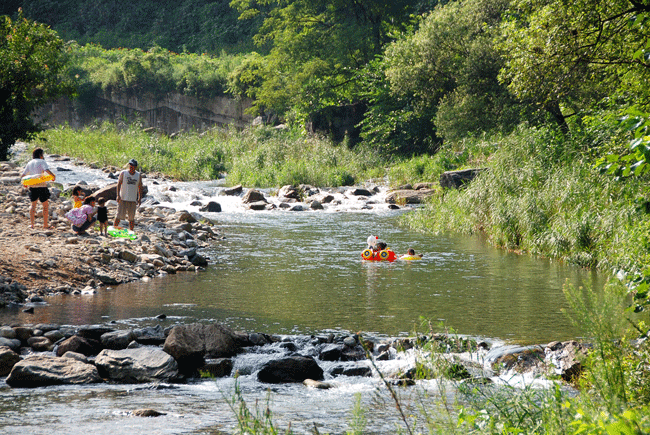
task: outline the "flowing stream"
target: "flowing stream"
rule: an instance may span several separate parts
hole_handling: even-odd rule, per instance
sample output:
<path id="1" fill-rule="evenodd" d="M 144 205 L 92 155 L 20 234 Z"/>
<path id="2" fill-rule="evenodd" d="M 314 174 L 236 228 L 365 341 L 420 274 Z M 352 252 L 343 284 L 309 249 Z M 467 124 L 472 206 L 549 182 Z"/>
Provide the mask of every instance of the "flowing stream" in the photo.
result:
<path id="1" fill-rule="evenodd" d="M 0 310 L 0 323 L 53 323 L 76 325 L 110 322 L 119 328 L 198 322 L 219 322 L 234 329 L 286 336 L 301 344 L 298 352 L 310 354 L 313 336 L 359 332 L 376 337 L 406 336 L 421 330 L 421 318 L 459 333 L 507 343 L 532 344 L 575 338 L 579 335 L 563 311 L 567 306 L 561 290 L 565 281 L 599 287 L 604 277 L 568 265 L 493 249 L 479 238 L 454 235 L 425 235 L 399 225 L 400 217 L 413 209 L 390 210 L 383 200 L 385 190 L 362 200 L 343 189 L 333 191 L 336 201 L 321 211 L 249 211 L 239 197 L 223 196 L 220 182 L 173 183 L 147 183 L 150 195 L 165 206 L 198 212 L 192 201 L 218 201 L 222 207 L 222 213 L 206 213 L 224 236 L 203 252 L 212 261 L 206 271 L 162 277 L 102 290 L 93 295 L 51 297 L 31 315 L 18 310 Z M 184 385 L 105 385 L 52 387 L 36 389 L 10 389 L 0 380 L 0 426 L 2 433 L 67 434 L 108 433 L 119 427 L 122 434 L 232 433 L 237 422 L 228 404 L 234 393 L 236 381 L 232 378 L 196 380 Z M 262 363 L 283 350 L 271 347 L 237 357 L 235 367 L 241 374 L 237 382 L 248 405 L 266 405 L 267 396 L 276 424 L 304 434 L 318 427 L 319 433 L 345 433 L 358 397 L 369 421 L 365 433 L 394 433 L 401 421 L 378 377 L 365 378 L 344 376 L 327 379 L 336 387 L 321 391 L 298 385 L 270 386 L 256 382 L 255 373 Z M 359 257 L 369 233 L 377 235 L 399 254 L 411 247 L 425 256 L 420 261 L 365 262 Z M 48 159 L 49 166 L 57 171 L 57 180 L 68 186 L 82 180 L 101 186 L 111 181 L 103 173 Z M 167 414 L 157 418 L 135 418 L 128 412 L 140 408 L 153 408 Z M 426 391 L 438 395 L 440 384 L 433 382 L 404 394 L 406 398 Z M 398 360 L 383 362 L 380 368 L 390 370 L 405 362 Z M 165 313 L 165 320 L 155 318 Z"/>

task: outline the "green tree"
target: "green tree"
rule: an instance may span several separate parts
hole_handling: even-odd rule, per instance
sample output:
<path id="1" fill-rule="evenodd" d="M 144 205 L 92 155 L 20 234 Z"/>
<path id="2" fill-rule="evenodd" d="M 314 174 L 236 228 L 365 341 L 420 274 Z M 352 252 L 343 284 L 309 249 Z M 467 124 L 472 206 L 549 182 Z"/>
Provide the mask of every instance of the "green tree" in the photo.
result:
<path id="1" fill-rule="evenodd" d="M 64 66 L 64 46 L 57 34 L 46 26 L 23 18 L 21 13 L 14 23 L 8 16 L 0 17 L 0 120 L 0 160 L 6 160 L 8 149 L 19 139 L 29 140 L 40 130 L 32 115 L 35 110 L 54 98 L 64 95 L 72 95 L 72 88 L 60 78 L 59 73 Z"/>
<path id="2" fill-rule="evenodd" d="M 327 2 L 317 2 L 306 0 L 232 0 L 231 5 L 240 11 L 242 19 L 263 17 L 263 23 L 254 39 L 259 46 L 268 48 L 269 52 L 262 63 L 254 60 L 248 64 L 254 71 L 240 70 L 243 79 L 234 80 L 247 89 L 248 95 L 254 97 L 256 106 L 259 112 L 269 109 L 279 114 L 285 114 L 292 108 L 303 114 L 312 112 L 326 106 L 349 102 L 357 102 L 360 89 L 356 79 L 361 69 L 377 55 L 381 53 L 383 45 L 389 41 L 389 35 L 392 30 L 406 23 L 417 2 L 410 0 L 335 0 Z"/>
<path id="3" fill-rule="evenodd" d="M 650 5 L 647 1 L 623 0 L 578 0 L 569 2 L 564 0 L 514 0 L 508 19 L 503 24 L 504 37 L 502 46 L 506 61 L 502 76 L 512 92 L 520 98 L 534 101 L 538 107 L 551 113 L 563 130 L 568 131 L 566 118 L 586 108 L 607 96 L 619 96 L 636 102 L 643 108 L 650 104 L 650 92 L 646 83 L 650 80 L 648 16 Z"/>
<path id="4" fill-rule="evenodd" d="M 435 9 L 423 18 L 415 32 L 404 35 L 386 48 L 384 59 L 384 71 L 394 100 L 405 103 L 391 110 L 402 118 L 410 114 L 409 126 L 431 124 L 429 131 L 419 128 L 413 133 L 429 135 L 409 140 L 435 142 L 441 138 L 455 140 L 472 133 L 512 130 L 522 119 L 522 112 L 526 107 L 512 97 L 505 86 L 498 82 L 498 73 L 503 64 L 502 58 L 496 47 L 502 15 L 507 9 L 510 0 L 468 0 L 460 2 L 451 2 Z M 411 132 L 396 122 L 395 125 L 387 124 L 385 128 Z"/>

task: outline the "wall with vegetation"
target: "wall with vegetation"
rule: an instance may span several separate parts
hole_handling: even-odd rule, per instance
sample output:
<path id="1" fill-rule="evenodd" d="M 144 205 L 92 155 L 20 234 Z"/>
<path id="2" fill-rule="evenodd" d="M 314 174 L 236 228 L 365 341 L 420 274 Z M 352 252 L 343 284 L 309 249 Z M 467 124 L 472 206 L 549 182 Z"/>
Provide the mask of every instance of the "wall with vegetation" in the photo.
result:
<path id="1" fill-rule="evenodd" d="M 244 112 L 250 105 L 249 101 L 223 96 L 217 96 L 209 98 L 199 98 L 178 93 L 168 93 L 163 96 L 143 95 L 136 96 L 120 92 L 106 92 L 83 104 L 76 100 L 61 98 L 43 107 L 37 116 L 51 126 L 68 125 L 74 128 L 80 128 L 93 123 L 108 121 L 119 124 L 125 122 L 139 122 L 144 128 L 153 127 L 168 134 L 183 131 L 197 130 L 201 131 L 216 125 L 232 125 L 242 128 L 252 121 L 252 116 Z"/>

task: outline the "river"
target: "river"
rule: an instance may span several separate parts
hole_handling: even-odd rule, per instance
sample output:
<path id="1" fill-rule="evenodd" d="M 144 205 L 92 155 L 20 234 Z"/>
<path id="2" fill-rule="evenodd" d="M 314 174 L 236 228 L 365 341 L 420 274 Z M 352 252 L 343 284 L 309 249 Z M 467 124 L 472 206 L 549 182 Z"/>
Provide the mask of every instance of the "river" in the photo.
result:
<path id="1" fill-rule="evenodd" d="M 172 275 L 103 290 L 94 295 L 52 296 L 31 315 L 15 310 L 0 311 L 1 323 L 53 323 L 79 325 L 109 322 L 123 328 L 197 322 L 219 322 L 234 329 L 293 337 L 306 344 L 302 351 L 308 352 L 310 335 L 359 332 L 377 337 L 397 337 L 425 331 L 420 326 L 423 318 L 439 328 L 500 342 L 530 345 L 580 336 L 563 311 L 567 306 L 561 290 L 564 283 L 601 285 L 602 277 L 585 270 L 548 260 L 496 250 L 478 237 L 421 234 L 400 226 L 400 217 L 414 209 L 390 210 L 383 200 L 385 190 L 363 201 L 343 189 L 332 191 L 337 200 L 322 211 L 248 211 L 239 197 L 223 196 L 221 182 L 186 183 L 147 183 L 151 196 L 165 206 L 197 212 L 191 201 L 218 201 L 224 211 L 207 215 L 224 236 L 204 251 L 212 264 L 203 272 Z M 231 433 L 235 424 L 233 411 L 226 404 L 234 392 L 234 378 L 201 380 L 182 385 L 125 385 L 12 389 L 0 383 L 0 425 L 5 433 L 107 433 L 118 424 L 125 433 Z M 331 379 L 337 387 L 329 390 L 313 390 L 300 385 L 273 386 L 270 399 L 276 422 L 301 434 L 316 425 L 321 433 L 344 433 L 358 394 L 371 422 L 366 433 L 393 433 L 399 420 L 377 378 L 344 377 Z M 255 381 L 254 370 L 268 356 L 254 353 L 241 356 L 234 364 L 245 374 L 237 380 L 248 403 L 265 402 L 268 386 Z M 377 235 L 399 254 L 412 247 L 424 256 L 420 261 L 366 262 L 359 257 L 369 234 Z M 77 167 L 68 162 L 48 161 L 66 186 L 83 179 L 101 186 L 111 181 L 101 172 Z M 156 419 L 134 418 L 128 411 L 146 407 L 168 413 Z M 376 406 L 377 399 L 386 401 L 386 406 Z M 385 369 L 401 362 L 386 362 Z"/>

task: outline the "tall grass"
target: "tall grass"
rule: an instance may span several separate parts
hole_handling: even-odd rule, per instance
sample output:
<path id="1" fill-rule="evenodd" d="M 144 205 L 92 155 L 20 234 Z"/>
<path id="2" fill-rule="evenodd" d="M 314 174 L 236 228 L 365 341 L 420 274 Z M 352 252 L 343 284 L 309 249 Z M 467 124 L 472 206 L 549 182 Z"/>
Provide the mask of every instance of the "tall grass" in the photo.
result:
<path id="1" fill-rule="evenodd" d="M 526 128 L 502 139 L 496 152 L 483 162 L 488 169 L 464 190 L 445 192 L 444 196 L 436 197 L 422 212 L 407 216 L 405 220 L 411 227 L 435 232 L 454 231 L 471 234 L 481 232 L 496 246 L 565 260 L 581 266 L 605 269 L 616 268 L 628 270 L 639 270 L 650 261 L 648 237 L 643 236 L 645 229 L 649 228 L 650 218 L 643 207 L 631 199 L 644 195 L 646 179 L 615 180 L 597 173 L 590 162 L 589 150 L 583 146 L 579 138 L 559 138 L 551 130 Z"/>
<path id="2" fill-rule="evenodd" d="M 121 167 L 132 158 L 136 158 L 144 171 L 161 173 L 180 180 L 203 180 L 216 179 L 226 173 L 230 184 L 240 183 L 250 187 L 276 187 L 288 184 L 305 184 L 334 187 L 358 183 L 368 178 L 385 175 L 384 163 L 379 155 L 364 149 L 350 150 L 344 146 L 338 146 L 327 140 L 302 134 L 296 130 L 279 130 L 267 127 L 261 127 L 240 131 L 233 128 L 217 128 L 201 133 L 193 132 L 183 133 L 172 138 L 165 135 L 145 132 L 136 125 L 120 127 L 107 123 L 78 130 L 62 127 L 49 130 L 43 133 L 38 144 L 44 147 L 48 153 L 62 154 L 81 158 L 88 163 L 94 162 L 101 166 L 109 165 Z"/>

